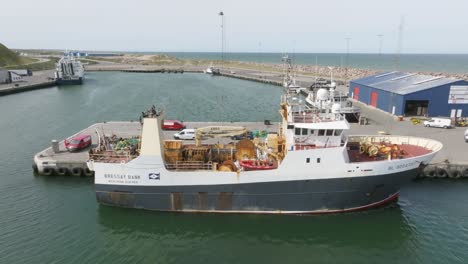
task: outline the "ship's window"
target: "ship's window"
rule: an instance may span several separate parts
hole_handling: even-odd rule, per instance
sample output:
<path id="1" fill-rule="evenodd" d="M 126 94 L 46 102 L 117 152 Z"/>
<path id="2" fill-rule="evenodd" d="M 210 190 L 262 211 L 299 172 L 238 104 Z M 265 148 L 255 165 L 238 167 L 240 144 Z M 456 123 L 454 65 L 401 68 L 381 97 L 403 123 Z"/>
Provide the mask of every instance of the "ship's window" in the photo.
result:
<path id="1" fill-rule="evenodd" d="M 335 136 L 340 136 L 342 132 L 342 130 L 335 130 L 334 133 Z"/>
<path id="2" fill-rule="evenodd" d="M 314 135 L 315 131 L 314 133 L 315 130 L 310 130 L 310 135 Z"/>
<path id="3" fill-rule="evenodd" d="M 322 130 L 318 130 L 318 136 L 324 136 L 325 134 L 325 130 L 321 129 Z"/>
<path id="4" fill-rule="evenodd" d="M 321 158 L 317 158 L 317 163 L 320 163 L 321 162 Z"/>
<path id="5" fill-rule="evenodd" d="M 294 125 L 287 125 L 287 129 L 294 129 Z"/>
<path id="6" fill-rule="evenodd" d="M 326 133 L 327 136 L 332 136 L 333 134 L 333 130 L 327 130 Z"/>
<path id="7" fill-rule="evenodd" d="M 301 135 L 301 128 L 295 128 L 295 135 Z"/>
<path id="8" fill-rule="evenodd" d="M 306 163 L 310 163 L 310 158 L 306 158 Z"/>
<path id="9" fill-rule="evenodd" d="M 302 135 L 308 135 L 308 129 L 304 128 L 302 128 Z"/>

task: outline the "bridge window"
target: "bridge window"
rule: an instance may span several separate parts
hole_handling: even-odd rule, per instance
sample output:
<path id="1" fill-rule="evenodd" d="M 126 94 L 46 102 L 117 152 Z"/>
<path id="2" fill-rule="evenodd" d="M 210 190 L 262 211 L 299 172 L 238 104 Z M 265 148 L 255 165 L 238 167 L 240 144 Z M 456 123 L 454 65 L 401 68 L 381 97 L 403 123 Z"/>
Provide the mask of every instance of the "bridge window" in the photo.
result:
<path id="1" fill-rule="evenodd" d="M 333 134 L 333 130 L 326 130 L 326 135 L 328 136 L 332 136 Z"/>
<path id="2" fill-rule="evenodd" d="M 334 133 L 335 136 L 340 136 L 343 130 L 335 130 Z"/>
<path id="3" fill-rule="evenodd" d="M 317 158 L 317 163 L 320 163 L 321 162 L 321 158 Z"/>
<path id="4" fill-rule="evenodd" d="M 318 136 L 324 136 L 325 134 L 325 130 L 321 129 L 322 130 L 318 130 Z"/>
<path id="5" fill-rule="evenodd" d="M 306 163 L 310 163 L 310 158 L 306 158 Z"/>
<path id="6" fill-rule="evenodd" d="M 304 128 L 302 128 L 302 135 L 308 135 L 308 129 Z"/>
<path id="7" fill-rule="evenodd" d="M 295 135 L 301 135 L 301 128 L 295 128 Z"/>
<path id="8" fill-rule="evenodd" d="M 315 131 L 316 130 L 310 130 L 310 135 L 314 135 Z"/>

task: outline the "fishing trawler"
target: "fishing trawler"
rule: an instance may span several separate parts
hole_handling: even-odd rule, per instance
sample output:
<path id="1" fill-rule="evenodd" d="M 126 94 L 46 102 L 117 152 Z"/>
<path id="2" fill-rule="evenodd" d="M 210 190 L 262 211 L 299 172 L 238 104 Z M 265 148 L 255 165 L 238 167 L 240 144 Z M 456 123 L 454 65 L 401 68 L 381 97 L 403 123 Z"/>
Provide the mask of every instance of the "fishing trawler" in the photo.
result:
<path id="1" fill-rule="evenodd" d="M 203 144 L 202 139 L 207 136 L 231 136 L 236 133 L 244 133 L 245 129 L 217 126 L 197 130 L 195 143 L 185 143 L 179 140 L 164 140 L 161 129 L 164 112 L 154 112 L 142 119 L 141 141 L 136 153 L 119 153 L 103 150 L 102 146 L 92 151 L 88 165 L 89 169 L 95 172 L 95 190 L 98 203 L 106 205 L 162 211 L 185 212 L 275 214 L 319 214 L 349 212 L 370 209 L 397 201 L 400 187 L 414 178 L 442 147 L 440 142 L 429 139 L 405 136 L 383 135 L 360 135 L 346 136 L 350 126 L 340 113 L 318 111 L 308 107 L 299 100 L 286 94 L 282 99 L 280 110 L 281 119 L 277 133 L 251 139 L 245 138 L 234 144 Z"/>
<path id="2" fill-rule="evenodd" d="M 57 84 L 82 84 L 84 77 L 84 68 L 80 61 L 75 59 L 74 57 L 69 54 L 64 56 L 60 59 L 56 65 L 55 78 Z"/>
<path id="3" fill-rule="evenodd" d="M 332 81 L 328 87 L 316 88 L 310 91 L 305 99 L 306 104 L 312 108 L 321 109 L 326 109 L 329 111 L 333 111 L 341 114 L 345 117 L 348 122 L 358 122 L 360 117 L 361 111 L 360 107 L 353 106 L 351 101 L 348 100 L 348 96 L 342 94 L 336 91 L 336 84 Z"/>
<path id="4" fill-rule="evenodd" d="M 282 57 L 283 67 L 283 83 L 282 85 L 284 89 L 285 87 L 286 92 L 292 94 L 297 94 L 301 92 L 302 91 L 306 91 L 307 89 L 303 87 L 302 87 L 296 83 L 296 76 L 294 72 L 294 76 L 292 73 L 293 69 L 292 61 L 287 54 Z"/>

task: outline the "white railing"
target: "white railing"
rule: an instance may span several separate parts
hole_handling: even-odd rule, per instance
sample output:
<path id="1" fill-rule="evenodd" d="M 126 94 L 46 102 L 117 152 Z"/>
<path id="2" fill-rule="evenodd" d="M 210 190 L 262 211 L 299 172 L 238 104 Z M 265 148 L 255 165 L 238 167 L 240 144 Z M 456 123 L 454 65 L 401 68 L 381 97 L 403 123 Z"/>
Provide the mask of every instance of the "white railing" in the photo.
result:
<path id="1" fill-rule="evenodd" d="M 169 170 L 212 170 L 213 168 L 213 164 L 212 162 L 194 161 L 177 161 L 176 163 L 166 164 L 166 168 Z"/>
<path id="2" fill-rule="evenodd" d="M 438 141 L 431 139 L 416 137 L 409 136 L 387 135 L 376 135 L 370 136 L 354 135 L 348 137 L 348 142 L 352 143 L 353 141 L 358 143 L 362 142 L 373 143 L 386 143 L 402 145 L 406 144 L 411 145 L 422 147 L 429 149 L 435 152 L 441 150 L 444 145 Z"/>

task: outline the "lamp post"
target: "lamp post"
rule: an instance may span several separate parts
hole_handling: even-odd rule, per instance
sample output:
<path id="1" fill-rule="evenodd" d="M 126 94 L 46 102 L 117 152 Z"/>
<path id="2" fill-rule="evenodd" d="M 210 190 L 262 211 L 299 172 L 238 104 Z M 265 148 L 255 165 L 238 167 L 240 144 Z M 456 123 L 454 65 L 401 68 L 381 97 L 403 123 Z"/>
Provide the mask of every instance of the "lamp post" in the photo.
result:
<path id="1" fill-rule="evenodd" d="M 381 56 L 382 51 L 383 37 L 384 35 L 383 34 L 380 34 L 376 36 L 379 38 L 379 46 L 378 55 Z"/>
<path id="2" fill-rule="evenodd" d="M 349 47 L 351 38 L 350 37 L 346 37 L 348 38 L 345 38 L 346 42 L 346 60 L 345 65 L 346 63 L 345 68 L 346 66 L 345 71 L 345 82 L 347 81 L 348 77 L 349 58 Z"/>
<path id="3" fill-rule="evenodd" d="M 332 84 L 333 80 L 333 71 L 334 67 L 328 66 L 328 68 L 330 71 L 331 76 L 330 80 L 330 84 Z"/>
<path id="4" fill-rule="evenodd" d="M 223 68 L 224 60 L 224 43 L 225 39 L 224 32 L 224 14 L 222 10 L 221 12 L 220 10 L 219 15 L 221 18 L 221 68 Z"/>

